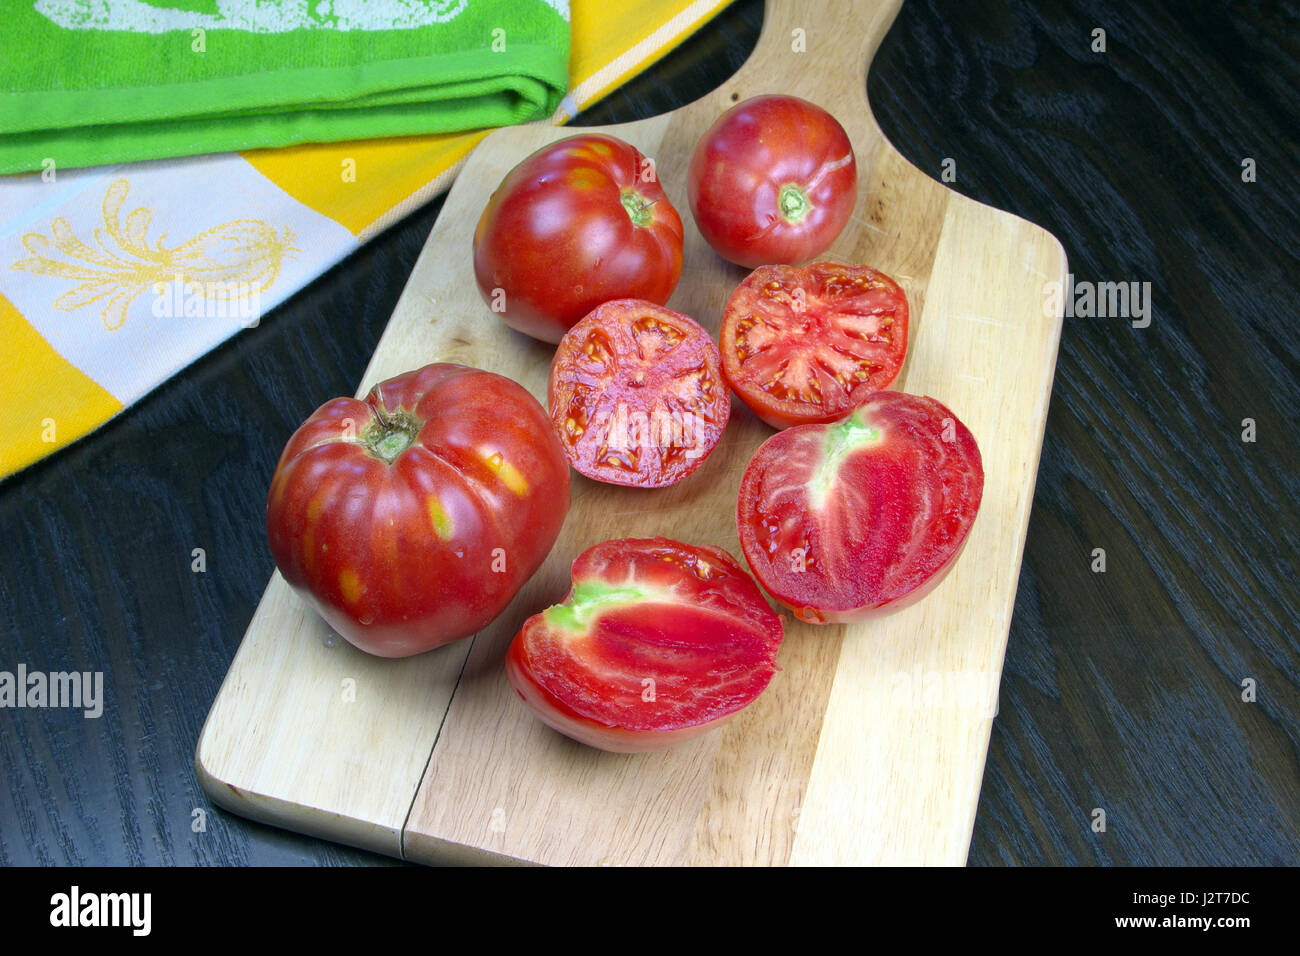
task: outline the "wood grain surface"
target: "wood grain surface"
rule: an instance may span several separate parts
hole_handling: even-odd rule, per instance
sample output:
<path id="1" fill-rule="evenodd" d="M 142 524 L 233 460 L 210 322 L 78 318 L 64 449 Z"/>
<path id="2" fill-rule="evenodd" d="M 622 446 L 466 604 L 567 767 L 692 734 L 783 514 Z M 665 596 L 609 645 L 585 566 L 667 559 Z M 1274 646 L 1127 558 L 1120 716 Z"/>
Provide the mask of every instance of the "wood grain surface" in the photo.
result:
<path id="1" fill-rule="evenodd" d="M 1297 117 L 1300 113 L 1300 20 L 1295 3 L 907 2 L 876 56 L 867 88 L 875 117 L 900 152 L 933 177 L 954 159 L 957 191 L 1043 224 L 1063 240 L 1075 275 L 1092 281 L 1151 281 L 1154 319 L 1146 330 L 1112 319 L 1067 318 L 970 859 L 970 864 L 1294 864 L 1300 861 L 1300 603 L 1295 560 L 1300 491 L 1300 354 L 1292 328 L 1300 287 Z M 287 436 L 323 400 L 355 390 L 439 210 L 437 201 L 379 238 L 242 336 L 178 376 L 95 435 L 0 485 L 0 667 L 103 669 L 107 700 L 102 720 L 56 710 L 0 713 L 0 864 L 388 864 L 392 859 L 260 825 L 211 807 L 192 773 L 193 743 L 272 570 L 261 521 L 267 482 Z M 744 0 L 651 71 L 583 115 L 588 124 L 627 121 L 677 108 L 725 82 L 755 45 L 762 5 Z M 208 573 L 190 573 L 190 550 L 207 548 Z M 1257 182 L 1241 181 L 1242 158 L 1257 160 Z M 1092 52 L 1092 30 L 1107 29 L 1108 51 Z M 1107 572 L 1090 571 L 1096 547 L 1107 549 Z M 1241 701 L 1243 678 L 1258 681 L 1255 703 Z M 1258 440 L 1242 442 L 1242 418 L 1255 419 Z M 1105 832 L 1091 828 L 1095 808 L 1109 813 Z"/>

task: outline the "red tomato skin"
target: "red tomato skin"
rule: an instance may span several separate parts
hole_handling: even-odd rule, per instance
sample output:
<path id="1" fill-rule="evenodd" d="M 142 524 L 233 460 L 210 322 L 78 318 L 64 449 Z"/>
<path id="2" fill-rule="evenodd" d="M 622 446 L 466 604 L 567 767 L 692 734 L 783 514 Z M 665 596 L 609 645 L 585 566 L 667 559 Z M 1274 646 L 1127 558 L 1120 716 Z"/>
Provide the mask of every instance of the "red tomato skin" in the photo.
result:
<path id="1" fill-rule="evenodd" d="M 730 397 L 723 377 L 719 352 L 710 335 L 690 317 L 643 300 L 624 299 L 604 303 L 572 327 L 562 339 L 553 358 L 548 381 L 547 405 L 556 432 L 573 468 L 586 477 L 611 484 L 648 488 L 669 486 L 690 476 L 705 462 L 723 436 L 730 414 Z M 637 449 L 637 470 L 616 467 L 596 460 L 596 452 L 615 435 L 632 445 L 637 429 L 629 423 L 641 417 L 649 426 L 651 445 Z M 680 334 L 679 342 L 666 352 L 655 349 L 654 335 L 636 334 L 647 323 L 665 324 Z M 584 348 L 593 334 L 613 352 L 607 361 L 588 355 Z M 585 430 L 576 437 L 570 434 L 568 422 L 579 405 Z M 615 453 L 627 458 L 632 455 L 615 447 Z M 658 447 L 665 435 L 668 453 Z M 675 384 L 687 390 L 685 395 L 674 390 Z"/>
<path id="2" fill-rule="evenodd" d="M 779 429 L 806 424 L 827 424 L 839 420 L 876 392 L 890 387 L 899 375 L 906 360 L 910 315 L 906 293 L 891 277 L 871 267 L 819 261 L 803 267 L 776 265 L 759 267 L 736 287 L 727 304 L 719 337 L 723 373 L 728 385 L 751 411 L 769 426 Z M 740 322 L 751 312 L 746 303 L 765 295 L 768 287 L 807 289 L 814 307 L 807 313 L 811 317 L 821 306 L 820 300 L 835 301 L 825 292 L 836 285 L 843 288 L 857 282 L 866 290 L 853 300 L 852 313 L 874 314 L 881 323 L 888 321 L 889 344 L 873 357 L 880 360 L 880 367 L 845 390 L 832 381 L 822 381 L 824 400 L 820 406 L 776 398 L 755 381 L 755 370 L 741 358 L 738 346 Z M 778 351 L 778 357 L 787 359 L 799 352 L 811 355 L 821 333 L 814 325 Z M 860 349 L 865 357 L 868 352 L 861 343 L 842 340 L 838 354 Z M 760 381 L 768 381 L 772 371 L 769 367 L 757 375 Z"/>
<path id="3" fill-rule="evenodd" d="M 763 692 L 777 668 L 775 661 L 783 636 L 782 624 L 750 577 L 726 551 L 715 547 L 686 545 L 665 538 L 610 540 L 587 550 L 573 564 L 573 586 L 563 604 L 528 619 L 507 652 L 506 675 L 519 696 L 544 724 L 584 744 L 612 752 L 631 753 L 660 749 L 697 737 L 728 721 Z M 550 612 L 572 606 L 576 592 L 591 585 L 644 588 L 648 596 L 598 611 L 581 632 L 569 631 L 549 619 Z M 646 676 L 655 692 L 646 699 Z"/>
<path id="4" fill-rule="evenodd" d="M 750 268 L 772 263 L 791 264 L 805 262 L 828 250 L 850 219 L 856 202 L 857 174 L 852 144 L 842 126 L 827 111 L 805 100 L 787 95 L 763 95 L 743 101 L 724 113 L 702 137 L 692 156 L 688 173 L 688 200 L 696 223 L 705 240 L 726 260 Z M 802 188 L 810 207 L 798 222 L 789 222 L 778 205 L 782 187 L 789 184 Z"/>
<path id="5" fill-rule="evenodd" d="M 612 136 L 588 133 L 558 141 L 535 152 L 510 171 L 490 199 L 479 220 L 473 240 L 474 270 L 480 293 L 490 309 L 499 310 L 504 295 L 504 311 L 496 312 L 510 327 L 545 342 L 558 343 L 567 329 L 604 301 L 632 297 L 663 305 L 675 289 L 682 267 L 683 225 L 647 160 L 634 147 Z M 622 200 L 629 189 L 644 202 L 645 225 L 635 224 Z"/>
<path id="6" fill-rule="evenodd" d="M 803 425 L 777 433 L 760 447 L 742 477 L 737 508 L 737 521 L 743 554 L 764 590 L 803 621 L 820 624 L 863 622 L 900 610 L 924 598 L 942 582 L 964 549 L 982 497 L 984 470 L 974 437 L 949 409 L 933 399 L 896 392 L 879 392 L 843 421 L 827 425 Z M 845 453 L 823 507 L 812 505 L 817 464 L 825 458 L 831 430 L 852 419 L 878 430 L 882 438 Z M 914 537 L 914 522 L 924 520 L 924 535 Z M 925 513 L 934 496 L 939 503 L 933 513 Z"/>
<path id="7" fill-rule="evenodd" d="M 379 657 L 407 657 L 471 635 L 493 620 L 540 565 L 559 534 L 569 503 L 569 466 L 540 404 L 520 385 L 500 375 L 456 365 L 435 364 L 380 383 L 362 400 L 341 397 L 323 405 L 290 437 L 272 479 L 266 504 L 269 548 L 283 577 L 337 632 L 357 648 Z M 391 419 L 398 408 L 409 412 L 418 430 L 411 444 L 389 463 L 367 450 L 366 438 L 382 414 Z"/>
<path id="8" fill-rule="evenodd" d="M 700 724 L 652 734 L 604 725 L 575 713 L 562 701 L 538 683 L 527 668 L 522 653 L 513 642 L 505 660 L 507 678 L 522 700 L 542 723 L 572 740 L 606 752 L 627 754 L 651 752 L 686 742 L 730 721 L 736 714 L 730 714 Z"/>

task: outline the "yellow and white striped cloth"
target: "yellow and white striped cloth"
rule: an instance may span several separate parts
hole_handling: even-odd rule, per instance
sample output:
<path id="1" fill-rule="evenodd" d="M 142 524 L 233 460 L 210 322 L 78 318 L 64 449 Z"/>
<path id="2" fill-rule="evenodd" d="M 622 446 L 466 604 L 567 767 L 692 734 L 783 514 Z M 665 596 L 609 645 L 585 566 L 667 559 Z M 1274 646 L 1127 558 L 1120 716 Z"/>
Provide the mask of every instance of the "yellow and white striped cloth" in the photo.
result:
<path id="1" fill-rule="evenodd" d="M 12 474 L 97 428 L 159 384 L 269 311 L 376 234 L 448 187 L 465 158 L 486 132 L 314 145 L 75 170 L 53 170 L 0 180 L 0 478 Z M 550 121 L 559 125 L 672 49 L 728 4 L 728 0 L 630 0 L 618 4 L 573 0 L 570 93 Z"/>

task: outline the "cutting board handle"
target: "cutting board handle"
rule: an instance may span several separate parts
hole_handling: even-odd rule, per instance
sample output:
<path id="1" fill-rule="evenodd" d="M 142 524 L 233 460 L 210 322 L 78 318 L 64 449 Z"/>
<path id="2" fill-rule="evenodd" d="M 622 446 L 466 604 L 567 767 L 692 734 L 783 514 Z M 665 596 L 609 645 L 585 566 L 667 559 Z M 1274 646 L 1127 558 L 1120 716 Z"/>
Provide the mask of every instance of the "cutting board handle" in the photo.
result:
<path id="1" fill-rule="evenodd" d="M 721 93 L 738 93 L 740 100 L 764 92 L 784 92 L 816 99 L 816 91 L 825 91 L 827 73 L 837 75 L 837 83 L 860 86 L 865 102 L 865 81 L 870 62 L 901 7 L 903 0 L 819 0 L 815 3 L 797 3 L 792 0 L 766 0 L 761 35 L 753 53 Z"/>

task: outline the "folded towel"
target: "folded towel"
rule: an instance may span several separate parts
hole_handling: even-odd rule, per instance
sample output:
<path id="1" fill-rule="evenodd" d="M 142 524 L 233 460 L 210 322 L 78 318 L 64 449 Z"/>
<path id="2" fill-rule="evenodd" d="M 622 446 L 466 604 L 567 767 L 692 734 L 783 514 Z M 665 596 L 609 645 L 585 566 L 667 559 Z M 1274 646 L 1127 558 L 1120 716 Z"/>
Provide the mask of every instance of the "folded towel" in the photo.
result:
<path id="1" fill-rule="evenodd" d="M 525 122 L 550 116 L 566 91 L 569 54 L 569 0 L 38 0 L 7 4 L 0 53 L 0 174 L 293 144 L 457 131 Z"/>

